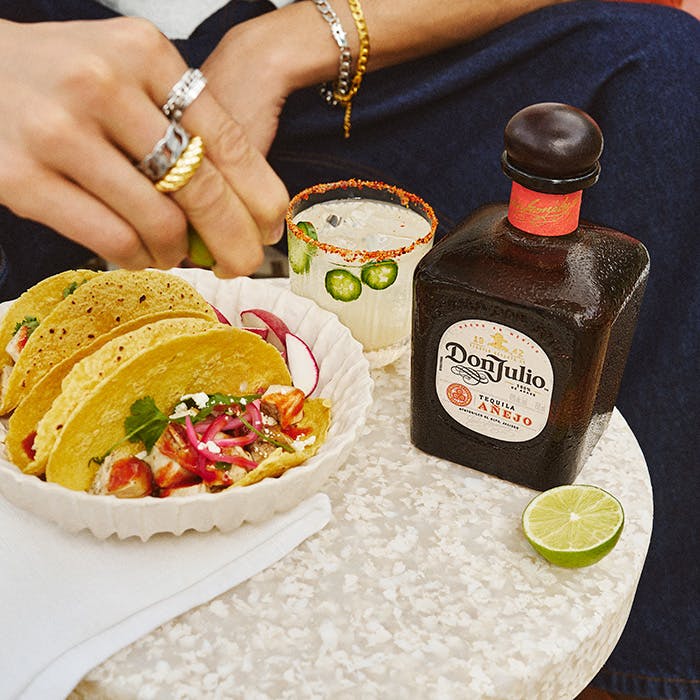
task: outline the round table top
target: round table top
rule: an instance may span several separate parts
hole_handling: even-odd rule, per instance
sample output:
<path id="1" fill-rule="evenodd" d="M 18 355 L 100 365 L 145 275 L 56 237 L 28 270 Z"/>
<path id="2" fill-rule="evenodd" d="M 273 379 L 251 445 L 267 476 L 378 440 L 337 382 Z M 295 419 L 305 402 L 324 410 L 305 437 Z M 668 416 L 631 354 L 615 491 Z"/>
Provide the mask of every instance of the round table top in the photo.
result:
<path id="1" fill-rule="evenodd" d="M 554 567 L 538 556 L 526 541 L 520 527 L 521 512 L 536 492 L 420 452 L 409 443 L 409 361 L 405 356 L 393 365 L 373 372 L 375 400 L 363 433 L 343 468 L 325 484 L 334 512 L 330 523 L 278 563 L 226 593 L 158 628 L 93 669 L 76 688 L 70 698 L 247 698 L 375 698 L 573 698 L 592 679 L 611 652 L 626 623 L 648 547 L 652 526 L 652 491 L 645 461 L 631 430 L 617 411 L 577 480 L 606 488 L 620 499 L 627 514 L 624 531 L 615 549 L 598 564 L 576 571 Z"/>

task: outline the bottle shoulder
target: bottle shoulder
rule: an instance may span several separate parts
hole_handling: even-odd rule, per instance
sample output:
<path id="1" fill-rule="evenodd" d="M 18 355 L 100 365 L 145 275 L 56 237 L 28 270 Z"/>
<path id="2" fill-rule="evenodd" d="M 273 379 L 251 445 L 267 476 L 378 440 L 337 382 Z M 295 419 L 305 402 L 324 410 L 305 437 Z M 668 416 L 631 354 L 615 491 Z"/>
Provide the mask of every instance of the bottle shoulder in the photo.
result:
<path id="1" fill-rule="evenodd" d="M 496 298 L 503 302 L 542 309 L 549 312 L 574 316 L 578 325 L 604 323 L 616 315 L 639 286 L 645 283 L 649 269 L 649 256 L 643 244 L 627 235 L 609 228 L 582 221 L 576 231 L 565 236 L 547 237 L 523 233 L 507 221 L 507 204 L 482 206 L 437 244 L 423 259 L 416 273 L 416 278 L 426 283 L 437 282 L 455 291 Z"/>

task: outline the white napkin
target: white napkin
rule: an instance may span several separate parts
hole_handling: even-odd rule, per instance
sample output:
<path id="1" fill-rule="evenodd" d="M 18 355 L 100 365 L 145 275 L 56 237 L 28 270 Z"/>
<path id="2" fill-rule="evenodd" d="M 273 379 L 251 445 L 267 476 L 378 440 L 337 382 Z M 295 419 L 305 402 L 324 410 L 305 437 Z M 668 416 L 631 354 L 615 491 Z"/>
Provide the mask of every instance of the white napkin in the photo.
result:
<path id="1" fill-rule="evenodd" d="M 186 533 L 180 536 L 156 535 L 146 542 L 134 538 L 99 540 L 86 531 L 73 536 L 0 498 L 0 698 L 43 699 L 64 698 L 90 669 L 133 641 L 181 613 L 210 600 L 279 560 L 311 535 L 324 527 L 330 519 L 330 501 L 325 494 L 316 494 L 286 513 L 278 514 L 262 524 L 247 524 L 232 532 Z"/>

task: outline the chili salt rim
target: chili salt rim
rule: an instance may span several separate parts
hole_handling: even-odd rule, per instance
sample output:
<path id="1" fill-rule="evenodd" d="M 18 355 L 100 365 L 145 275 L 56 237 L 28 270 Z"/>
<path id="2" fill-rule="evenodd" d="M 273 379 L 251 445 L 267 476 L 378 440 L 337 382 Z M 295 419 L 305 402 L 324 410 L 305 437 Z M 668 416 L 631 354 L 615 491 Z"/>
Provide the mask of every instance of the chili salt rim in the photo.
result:
<path id="1" fill-rule="evenodd" d="M 404 255 L 411 252 L 418 246 L 426 244 L 434 237 L 438 222 L 432 207 L 419 196 L 395 186 L 377 181 L 369 181 L 351 178 L 347 180 L 316 184 L 297 193 L 291 200 L 285 217 L 288 230 L 298 239 L 327 253 L 338 255 L 348 262 L 378 262 Z M 388 192 L 396 197 L 398 201 L 392 202 L 407 208 L 412 204 L 421 209 L 418 213 L 426 217 L 430 225 L 430 232 L 406 246 L 400 248 L 369 251 L 348 249 L 313 239 L 309 236 L 293 222 L 293 212 L 299 203 L 307 200 L 314 195 L 321 195 L 333 190 L 345 190 L 353 188 L 360 192 L 364 189 Z"/>

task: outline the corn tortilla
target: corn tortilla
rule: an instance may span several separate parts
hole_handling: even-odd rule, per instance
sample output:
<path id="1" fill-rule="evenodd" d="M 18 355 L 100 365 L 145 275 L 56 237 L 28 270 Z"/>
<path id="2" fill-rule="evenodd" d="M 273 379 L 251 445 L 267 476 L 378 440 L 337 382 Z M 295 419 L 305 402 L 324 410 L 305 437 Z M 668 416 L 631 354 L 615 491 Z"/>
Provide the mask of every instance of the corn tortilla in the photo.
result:
<path id="1" fill-rule="evenodd" d="M 61 302 L 67 297 L 66 291 L 71 289 L 72 285 L 79 285 L 100 273 L 95 271 L 83 269 L 65 271 L 44 279 L 26 291 L 12 303 L 0 322 L 0 348 L 3 352 L 2 357 L 2 366 L 14 364 L 12 359 L 5 349 L 15 333 L 15 326 L 27 317 L 36 317 L 40 322 Z"/>
<path id="2" fill-rule="evenodd" d="M 96 347 L 95 342 L 102 343 L 107 335 L 117 329 L 122 333 L 157 317 L 170 316 L 197 316 L 216 319 L 214 310 L 189 282 L 170 274 L 154 270 L 132 271 L 117 270 L 99 273 L 77 288 L 75 292 L 56 305 L 30 337 L 11 373 L 4 389 L 0 413 L 5 414 L 14 409 L 50 369 L 65 360 L 92 352 Z"/>
<path id="3" fill-rule="evenodd" d="M 118 337 L 139 328 L 144 324 L 172 318 L 171 312 L 164 312 L 121 325 L 96 339 L 93 343 L 83 348 L 50 369 L 30 390 L 11 414 L 8 421 L 8 431 L 5 443 L 10 460 L 26 474 L 43 475 L 43 468 L 33 462 L 25 447 L 25 440 L 31 441 L 31 434 L 35 432 L 38 423 L 49 410 L 61 391 L 62 382 L 77 362 L 97 351 L 105 344 Z M 210 325 L 215 321 L 194 311 L 192 316 L 187 315 L 187 311 L 182 311 L 183 316 L 177 318 L 189 318 L 206 321 Z"/>
<path id="4" fill-rule="evenodd" d="M 181 335 L 193 335 L 212 328 L 216 322 L 204 319 L 171 318 L 148 324 L 128 333 L 120 335 L 103 345 L 97 350 L 75 364 L 63 380 L 61 386 L 61 391 L 43 417 L 38 421 L 34 443 L 35 459 L 28 465 L 27 472 L 34 474 L 43 474 L 48 456 L 63 426 L 85 397 L 109 375 L 131 359 L 150 347 Z"/>
<path id="5" fill-rule="evenodd" d="M 124 422 L 136 400 L 150 395 L 161 410 L 169 412 L 183 395 L 199 392 L 235 394 L 249 393 L 272 384 L 291 384 L 291 379 L 286 364 L 278 351 L 254 333 L 222 324 L 197 334 L 181 335 L 156 344 L 123 363 L 83 397 L 64 423 L 48 456 L 45 479 L 75 490 L 88 490 L 99 466 L 91 459 L 105 454 L 124 438 Z M 134 444 L 134 453 L 143 448 Z"/>

